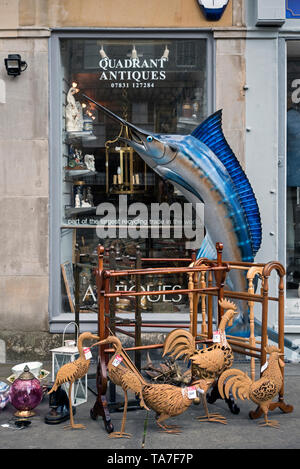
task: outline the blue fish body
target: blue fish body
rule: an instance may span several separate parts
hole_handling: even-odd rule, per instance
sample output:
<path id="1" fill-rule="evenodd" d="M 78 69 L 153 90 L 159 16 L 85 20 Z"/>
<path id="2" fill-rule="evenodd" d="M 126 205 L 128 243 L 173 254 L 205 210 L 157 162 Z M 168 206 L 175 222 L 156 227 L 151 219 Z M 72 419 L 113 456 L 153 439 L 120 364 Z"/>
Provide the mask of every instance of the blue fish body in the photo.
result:
<path id="1" fill-rule="evenodd" d="M 198 139 L 191 135 L 182 137 L 155 135 L 155 138 L 179 149 L 175 158 L 166 164 L 162 161 L 154 168 L 156 172 L 179 188 L 192 203 L 204 203 L 205 211 L 204 223 L 207 230 L 215 243 L 221 240 L 224 245 L 224 252 L 228 254 L 227 260 L 232 260 L 230 252 L 225 248 L 229 244 L 224 242 L 225 233 L 222 234 L 222 225 L 225 219 L 229 219 L 230 228 L 228 233 L 233 239 L 232 245 L 238 248 L 239 253 L 235 248 L 235 258 L 247 262 L 253 262 L 253 253 L 249 225 L 237 191 L 229 174 L 225 167 L 209 147 Z M 218 228 L 214 231 L 213 224 Z"/>

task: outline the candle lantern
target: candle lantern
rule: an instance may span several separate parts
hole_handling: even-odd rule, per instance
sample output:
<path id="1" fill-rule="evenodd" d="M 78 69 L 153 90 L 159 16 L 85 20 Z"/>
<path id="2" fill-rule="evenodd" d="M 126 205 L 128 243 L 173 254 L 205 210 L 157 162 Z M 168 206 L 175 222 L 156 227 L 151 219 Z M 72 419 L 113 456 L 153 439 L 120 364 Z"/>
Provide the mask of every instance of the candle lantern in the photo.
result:
<path id="1" fill-rule="evenodd" d="M 75 340 L 65 340 L 65 332 L 68 327 L 72 324 L 77 327 L 77 342 L 78 340 L 78 325 L 74 322 L 70 322 L 65 328 L 63 334 L 62 346 L 51 350 L 52 354 L 52 380 L 54 383 L 56 375 L 58 371 L 63 365 L 67 363 L 72 362 L 79 358 L 79 353 L 77 345 Z M 87 374 L 83 378 L 77 379 L 72 387 L 71 399 L 73 407 L 77 406 L 83 403 L 87 402 Z M 61 385 L 62 387 L 68 395 L 69 383 L 65 383 Z"/>
<path id="2" fill-rule="evenodd" d="M 10 389 L 10 402 L 18 411 L 14 414 L 18 417 L 30 417 L 34 415 L 33 409 L 41 402 L 43 396 L 43 392 L 42 387 L 39 380 L 31 373 L 28 366 L 26 365 L 22 374 L 15 380 Z"/>

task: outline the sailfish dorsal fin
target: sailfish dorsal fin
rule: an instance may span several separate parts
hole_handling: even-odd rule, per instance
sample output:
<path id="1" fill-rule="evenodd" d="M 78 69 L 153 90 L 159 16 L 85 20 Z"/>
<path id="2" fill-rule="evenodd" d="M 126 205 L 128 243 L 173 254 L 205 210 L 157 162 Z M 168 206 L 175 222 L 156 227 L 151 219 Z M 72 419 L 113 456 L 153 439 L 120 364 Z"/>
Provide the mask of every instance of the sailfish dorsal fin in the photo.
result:
<path id="1" fill-rule="evenodd" d="M 211 115 L 194 130 L 191 135 L 205 144 L 211 149 L 223 164 L 227 170 L 235 186 L 237 191 L 248 222 L 251 235 L 251 241 L 254 257 L 260 247 L 262 240 L 262 230 L 260 214 L 256 198 L 249 181 L 240 164 L 229 145 L 224 135 L 222 128 L 222 110 L 219 110 Z"/>

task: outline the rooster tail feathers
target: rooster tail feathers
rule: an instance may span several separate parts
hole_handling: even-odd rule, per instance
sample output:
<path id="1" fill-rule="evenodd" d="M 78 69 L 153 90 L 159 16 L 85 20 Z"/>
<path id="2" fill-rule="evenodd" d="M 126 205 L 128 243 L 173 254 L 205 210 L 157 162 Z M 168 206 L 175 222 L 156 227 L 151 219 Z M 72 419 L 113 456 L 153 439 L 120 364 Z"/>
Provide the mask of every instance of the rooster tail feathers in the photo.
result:
<path id="1" fill-rule="evenodd" d="M 187 350 L 187 348 L 185 344 L 184 344 L 179 347 L 180 346 L 177 346 L 173 353 L 169 354 L 176 360 L 185 355 L 191 356 L 190 355 L 190 354 Z"/>
<path id="2" fill-rule="evenodd" d="M 247 374 L 242 371 L 238 369 L 229 369 L 224 372 L 220 377 L 218 381 L 218 389 L 220 394 L 222 398 L 229 398 L 229 392 L 231 388 L 234 398 L 237 398 L 237 394 L 242 400 L 246 399 L 244 398 L 249 399 L 249 392 L 252 381 Z M 229 380 L 226 382 L 227 378 Z"/>
<path id="3" fill-rule="evenodd" d="M 164 345 L 163 356 L 165 356 L 169 352 L 172 356 L 177 354 L 179 351 L 179 356 L 183 355 L 192 356 L 195 352 L 195 340 L 191 333 L 185 330 L 181 329 L 176 329 L 169 333 L 165 341 Z"/>

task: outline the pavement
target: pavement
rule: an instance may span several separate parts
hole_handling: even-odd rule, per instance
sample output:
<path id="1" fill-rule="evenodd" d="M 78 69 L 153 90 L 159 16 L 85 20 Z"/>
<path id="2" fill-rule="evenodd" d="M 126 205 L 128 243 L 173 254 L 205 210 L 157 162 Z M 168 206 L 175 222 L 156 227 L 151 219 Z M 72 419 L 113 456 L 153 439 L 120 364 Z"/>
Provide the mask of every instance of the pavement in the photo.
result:
<path id="1" fill-rule="evenodd" d="M 122 450 L 127 450 L 126 454 L 146 453 L 148 449 L 153 455 L 153 450 L 159 450 L 157 454 L 164 451 L 193 453 L 193 450 L 208 449 L 300 449 L 300 364 L 286 363 L 285 370 L 285 389 L 284 402 L 293 406 L 293 412 L 285 415 L 279 408 L 270 413 L 271 419 L 277 419 L 280 425 L 279 429 L 260 426 L 264 419 L 253 420 L 249 419 L 249 412 L 256 409 L 256 405 L 250 401 L 235 401 L 240 409 L 239 415 L 232 414 L 224 401 L 218 400 L 213 404 L 208 405 L 210 412 L 218 412 L 227 418 L 227 425 L 209 422 L 201 423 L 196 417 L 204 414 L 202 405 L 192 405 L 184 414 L 169 420 L 170 424 L 178 424 L 181 428 L 181 434 L 168 434 L 160 431 L 156 424 L 154 412 L 141 409 L 128 411 L 125 431 L 132 435 L 130 439 L 111 438 L 107 435 L 101 416 L 94 420 L 90 417 L 90 412 L 96 400 L 96 396 L 92 389 L 88 389 L 88 401 L 76 407 L 75 423 L 80 423 L 86 426 L 85 430 L 64 429 L 65 422 L 58 425 L 47 425 L 44 421 L 44 417 L 49 411 L 49 400 L 46 393 L 40 405 L 35 409 L 36 415 L 30 418 L 31 424 L 27 427 L 20 429 L 15 426 L 14 409 L 10 402 L 0 413 L 0 449 L 99 449 L 104 450 L 107 458 L 122 454 Z M 11 368 L 14 364 L 0 364 L 0 381 L 7 382 L 6 378 L 11 375 Z M 120 430 L 122 417 L 122 412 L 112 412 L 111 416 L 115 431 Z M 248 362 L 235 363 L 234 367 L 250 372 L 250 366 Z M 44 363 L 43 368 L 51 371 L 51 364 Z M 122 399 L 122 394 L 117 394 L 117 400 Z"/>

